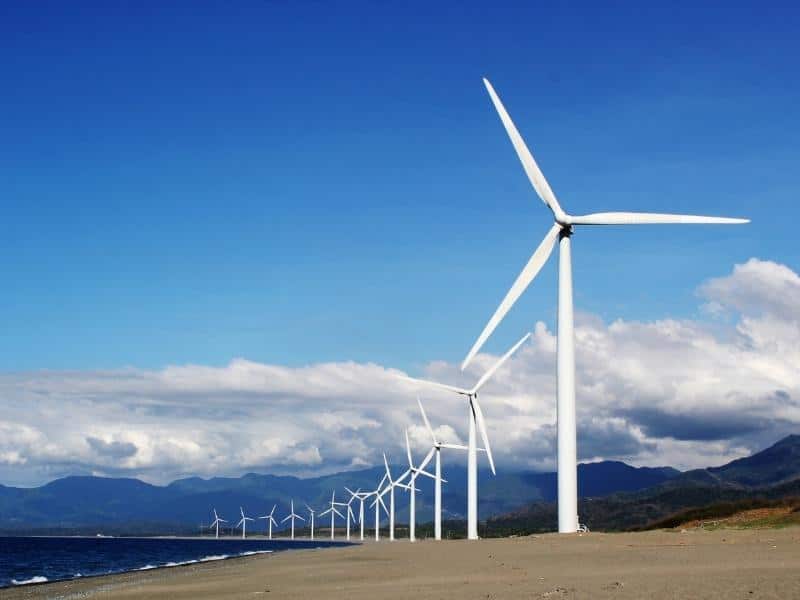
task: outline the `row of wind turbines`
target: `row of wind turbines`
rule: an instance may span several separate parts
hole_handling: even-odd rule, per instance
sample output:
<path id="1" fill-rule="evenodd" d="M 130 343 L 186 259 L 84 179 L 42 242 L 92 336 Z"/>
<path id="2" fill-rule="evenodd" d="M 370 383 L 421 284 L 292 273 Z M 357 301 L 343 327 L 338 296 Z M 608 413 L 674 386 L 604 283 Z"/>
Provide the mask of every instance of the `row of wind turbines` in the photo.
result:
<path id="1" fill-rule="evenodd" d="M 483 82 L 527 176 L 534 190 L 551 212 L 555 221 L 518 276 L 469 351 L 460 368 L 464 371 L 512 307 L 525 291 L 548 260 L 557 242 L 559 247 L 557 339 L 557 429 L 558 531 L 571 534 L 581 529 L 578 513 L 577 474 L 577 438 L 574 323 L 571 239 L 577 226 L 664 224 L 745 224 L 749 219 L 673 214 L 621 212 L 605 212 L 576 216 L 564 211 L 491 83 L 484 77 Z M 468 458 L 468 539 L 477 539 L 477 465 L 476 429 L 480 433 L 492 473 L 496 473 L 482 411 L 477 399 L 478 392 L 501 364 L 528 338 L 527 334 L 471 389 L 431 382 L 420 381 L 467 397 L 470 412 Z"/>
<path id="2" fill-rule="evenodd" d="M 479 452 L 486 454 L 491 470 L 495 471 L 488 435 L 478 399 L 478 393 L 498 370 L 529 337 L 529 332 L 521 339 L 484 374 L 472 388 L 466 389 L 404 377 L 406 380 L 440 387 L 466 397 L 470 426 L 469 445 L 450 443 L 439 439 L 428 418 L 421 400 L 417 397 L 417 402 L 424 425 L 431 439 L 431 445 L 426 455 L 417 465 L 414 461 L 408 431 L 405 431 L 405 443 L 408 465 L 402 473 L 393 475 L 385 452 L 383 458 L 385 472 L 375 489 L 368 491 L 345 489 L 351 498 L 346 502 L 336 501 L 336 491 L 332 492 L 329 507 L 318 516 L 330 515 L 330 538 L 335 540 L 336 516 L 346 522 L 345 539 L 351 540 L 351 525 L 360 524 L 360 539 L 365 540 L 365 503 L 372 500 L 368 507 L 374 510 L 374 532 L 376 541 L 380 539 L 380 526 L 383 513 L 388 519 L 389 540 L 395 540 L 396 489 L 401 489 L 409 494 L 409 540 L 416 541 L 416 508 L 417 494 L 421 493 L 416 481 L 420 475 L 434 480 L 434 539 L 442 540 L 442 484 L 448 481 L 442 477 L 441 450 L 466 451 L 468 467 L 468 511 L 467 538 L 474 539 L 478 538 L 477 491 L 477 456 Z M 290 503 L 290 512 L 280 523 L 291 522 L 290 539 L 295 539 L 295 520 L 306 521 L 303 517 L 295 513 L 293 499 Z M 273 527 L 279 524 L 274 517 L 276 504 L 269 513 L 256 518 L 266 520 L 267 527 L 265 532 L 269 539 L 273 539 Z M 234 527 L 241 528 L 242 539 L 246 537 L 247 522 L 256 520 L 245 515 L 244 510 L 240 507 L 241 518 Z M 309 539 L 315 539 L 315 510 L 306 503 L 309 516 Z M 220 524 L 228 522 L 213 509 L 214 519 L 210 527 L 215 530 L 215 537 L 219 537 Z M 482 437 L 483 447 L 477 447 L 477 430 Z M 434 473 L 425 470 L 432 460 L 434 465 Z M 358 516 L 353 512 L 352 504 L 358 501 Z M 384 498 L 388 496 L 388 507 Z"/>
<path id="3" fill-rule="evenodd" d="M 464 371 L 515 303 L 525 291 L 548 260 L 558 242 L 559 249 L 557 339 L 557 397 L 558 531 L 565 533 L 577 532 L 581 527 L 578 516 L 577 475 L 577 436 L 572 264 L 572 237 L 577 227 L 585 226 L 660 224 L 744 224 L 748 219 L 672 214 L 620 212 L 604 212 L 575 216 L 564 211 L 489 80 L 483 79 L 486 89 L 534 190 L 552 214 L 554 223 L 533 253 L 469 351 L 460 368 Z M 468 446 L 443 442 L 438 439 L 418 398 L 422 418 L 432 440 L 431 448 L 422 461 L 415 467 L 406 430 L 408 467 L 401 475 L 393 477 L 384 452 L 385 474 L 375 490 L 367 492 L 347 490 L 351 497 L 348 503 L 337 502 L 332 494 L 329 508 L 319 515 L 330 514 L 332 539 L 334 535 L 336 515 L 347 521 L 347 538 L 350 538 L 351 504 L 358 499 L 362 540 L 364 536 L 364 503 L 371 498 L 375 516 L 375 538 L 379 539 L 381 509 L 389 516 L 389 538 L 394 540 L 395 518 L 395 488 L 401 488 L 409 493 L 409 538 L 415 540 L 416 478 L 421 475 L 434 479 L 434 536 L 441 540 L 441 486 L 444 481 L 441 471 L 441 449 L 467 451 L 467 539 L 478 539 L 478 453 L 485 453 L 491 472 L 496 472 L 484 416 L 478 397 L 480 391 L 504 363 L 530 337 L 528 332 L 509 350 L 470 388 L 404 377 L 407 381 L 452 392 L 465 398 L 468 415 Z M 247 519 L 242 510 L 240 524 L 244 537 Z M 291 519 L 293 533 L 295 516 L 293 505 L 291 513 L 284 521 Z M 434 474 L 424 470 L 434 460 Z M 310 512 L 312 539 L 314 512 Z M 267 517 L 271 527 L 274 522 L 271 512 Z M 346 507 L 346 517 L 336 507 Z M 478 433 L 481 437 L 482 447 L 477 446 Z M 388 495 L 389 505 L 387 509 L 383 498 Z M 214 514 L 217 527 L 221 520 Z"/>

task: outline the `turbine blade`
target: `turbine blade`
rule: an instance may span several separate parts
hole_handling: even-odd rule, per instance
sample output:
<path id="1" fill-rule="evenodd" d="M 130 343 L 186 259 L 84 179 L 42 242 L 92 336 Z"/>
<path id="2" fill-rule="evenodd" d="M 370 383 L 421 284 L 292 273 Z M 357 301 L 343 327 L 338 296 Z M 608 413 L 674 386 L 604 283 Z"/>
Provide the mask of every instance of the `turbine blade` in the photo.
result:
<path id="1" fill-rule="evenodd" d="M 468 395 L 469 391 L 465 389 L 454 386 L 449 385 L 431 381 L 409 377 L 404 375 L 400 375 L 399 378 L 413 383 L 419 383 L 430 386 L 435 387 L 460 394 L 464 395 Z"/>
<path id="2" fill-rule="evenodd" d="M 597 213 L 580 216 L 570 217 L 571 224 L 582 225 L 614 225 L 655 224 L 742 224 L 749 223 L 749 219 L 705 216 L 670 214 L 625 212 L 608 212 L 604 213 Z"/>
<path id="3" fill-rule="evenodd" d="M 481 435 L 488 459 L 493 475 L 496 475 L 495 467 L 492 455 L 485 423 L 482 411 L 479 403 L 476 397 L 472 397 L 472 401 L 475 412 L 477 424 Z"/>
<path id="4" fill-rule="evenodd" d="M 438 445 L 438 441 L 428 419 L 418 394 L 417 400 L 422 416 L 424 423 L 430 434 L 432 438 L 434 445 Z"/>
<path id="5" fill-rule="evenodd" d="M 384 465 L 385 463 L 386 477 L 391 485 L 392 479 L 387 459 L 385 453 L 383 453 Z"/>
<path id="6" fill-rule="evenodd" d="M 550 229 L 525 266 L 494 313 L 461 365 L 463 371 L 474 357 L 497 326 L 535 277 L 551 255 L 561 229 L 560 224 L 555 224 Z"/>
<path id="7" fill-rule="evenodd" d="M 281 520 L 281 522 L 284 522 L 291 519 L 292 515 L 290 515 Z"/>
<path id="8" fill-rule="evenodd" d="M 413 462 L 410 447 L 410 443 L 408 434 L 408 430 L 406 428 L 405 433 L 406 447 L 408 460 L 409 462 L 409 467 L 413 469 Z"/>
<path id="9" fill-rule="evenodd" d="M 530 337 L 531 333 L 529 331 L 492 366 L 481 378 L 474 387 L 472 391 L 473 394 L 477 393 L 480 389 L 507 360 L 510 356 L 514 354 L 521 345 Z"/>
<path id="10" fill-rule="evenodd" d="M 423 460 L 420 464 L 418 468 L 421 471 L 423 471 L 427 465 L 431 460 L 433 457 L 435 452 L 435 448 L 431 448 Z"/>
<path id="11" fill-rule="evenodd" d="M 449 449 L 464 450 L 468 450 L 468 447 L 464 445 L 456 444 L 452 444 L 442 443 L 440 446 L 443 448 Z"/>
<path id="12" fill-rule="evenodd" d="M 541 199 L 558 220 L 565 215 L 548 183 L 502 103 L 490 82 L 485 77 L 483 80 L 488 92 L 527 175 L 532 185 Z"/>
<path id="13" fill-rule="evenodd" d="M 419 475 L 423 475 L 435 480 L 436 479 L 435 475 L 428 472 L 420 469 L 416 469 L 417 474 Z"/>

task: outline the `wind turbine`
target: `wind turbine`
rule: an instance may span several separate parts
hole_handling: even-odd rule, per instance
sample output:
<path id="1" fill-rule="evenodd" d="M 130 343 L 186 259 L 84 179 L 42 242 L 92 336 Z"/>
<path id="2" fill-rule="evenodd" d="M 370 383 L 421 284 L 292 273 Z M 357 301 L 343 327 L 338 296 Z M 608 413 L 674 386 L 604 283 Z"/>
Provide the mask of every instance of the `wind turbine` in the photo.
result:
<path id="1" fill-rule="evenodd" d="M 372 496 L 377 497 L 371 506 L 375 506 L 375 541 L 380 541 L 380 511 L 381 505 L 388 516 L 389 513 L 381 497 L 381 490 L 387 478 L 386 474 L 384 474 L 376 489 L 365 494 L 365 499 Z"/>
<path id="2" fill-rule="evenodd" d="M 390 497 L 389 518 L 389 535 L 390 541 L 394 541 L 395 537 L 394 533 L 395 525 L 395 495 L 394 491 L 396 487 L 407 489 L 410 487 L 400 482 L 410 474 L 409 469 L 396 479 L 392 478 L 385 452 L 383 455 L 386 473 L 386 477 L 387 485 L 383 490 L 379 492 L 377 497 L 380 501 L 384 495 L 389 493 Z"/>
<path id="3" fill-rule="evenodd" d="M 330 503 L 330 507 L 326 510 L 319 514 L 323 516 L 329 513 L 331 514 L 330 536 L 332 540 L 335 539 L 335 514 L 343 518 L 345 516 L 341 514 L 336 507 L 338 505 L 342 503 L 335 503 L 335 489 L 332 493 L 332 497 Z"/>
<path id="4" fill-rule="evenodd" d="M 417 490 L 415 485 L 416 477 L 421 474 L 436 480 L 436 477 L 424 470 L 425 466 L 429 463 L 434 453 L 434 448 L 431 449 L 421 463 L 419 467 L 414 467 L 409 441 L 408 432 L 406 429 L 405 433 L 407 454 L 410 474 L 408 489 L 410 497 L 409 512 L 409 540 L 412 542 L 416 540 L 415 534 L 416 498 L 416 494 Z"/>
<path id="5" fill-rule="evenodd" d="M 432 439 L 432 446 L 435 452 L 435 481 L 434 506 L 435 540 L 441 540 L 441 518 L 442 514 L 441 501 L 441 484 L 443 481 L 441 474 L 441 448 L 461 450 L 468 450 L 468 447 L 463 445 L 444 443 L 439 440 L 431 426 L 419 397 L 417 399 L 424 423 Z"/>
<path id="6" fill-rule="evenodd" d="M 748 219 L 669 214 L 618 212 L 607 212 L 576 216 L 565 213 L 491 84 L 484 78 L 484 83 L 532 186 L 553 215 L 555 222 L 535 251 L 487 324 L 463 362 L 462 369 L 466 367 L 512 306 L 525 290 L 549 258 L 557 241 L 559 246 L 557 357 L 557 424 L 558 446 L 558 516 L 559 532 L 575 532 L 578 528 L 577 501 L 577 467 L 573 296 L 571 254 L 571 238 L 575 226 L 584 225 L 692 224 L 747 224 Z"/>
<path id="7" fill-rule="evenodd" d="M 350 521 L 352 516 L 353 523 L 357 521 L 352 510 L 351 506 L 353 501 L 359 499 L 360 491 L 360 487 L 354 493 L 345 486 L 345 490 L 349 493 L 351 497 L 344 505 L 347 509 L 347 519 L 346 538 L 349 542 L 350 538 Z M 362 538 L 363 540 L 363 519 L 361 522 Z M 362 502 L 362 510 L 363 508 L 363 500 Z M 360 514 L 360 517 L 364 516 Z"/>
<path id="8" fill-rule="evenodd" d="M 211 523 L 211 527 L 215 527 L 215 538 L 219 539 L 219 527 L 220 523 L 224 523 L 228 521 L 220 518 L 217 513 L 216 509 L 213 509 L 214 519 L 215 520 Z"/>
<path id="9" fill-rule="evenodd" d="M 363 542 L 364 538 L 364 531 L 365 527 L 364 518 L 365 517 L 364 510 L 364 503 L 366 499 L 370 494 L 364 492 L 360 492 L 360 489 L 354 492 L 345 486 L 345 490 L 351 495 L 351 499 L 355 498 L 359 500 L 359 512 L 358 521 L 360 524 L 360 538 Z"/>
<path id="10" fill-rule="evenodd" d="M 350 538 L 350 530 L 351 518 L 354 520 L 353 512 L 350 505 L 352 500 L 351 496 L 351 500 L 347 502 L 332 502 L 336 506 L 343 507 L 345 510 L 346 530 L 346 538 L 349 542 Z"/>
<path id="11" fill-rule="evenodd" d="M 314 529 L 315 515 L 315 511 L 306 503 L 307 510 L 309 511 L 310 517 L 310 539 L 313 540 L 314 538 Z"/>
<path id="12" fill-rule="evenodd" d="M 529 337 L 531 333 L 527 333 L 486 372 L 471 389 L 467 389 L 429 381 L 402 376 L 403 379 L 413 382 L 421 383 L 453 392 L 467 397 L 469 409 L 468 473 L 468 526 L 467 537 L 471 540 L 478 539 L 477 492 L 477 458 L 476 429 L 480 430 L 484 447 L 492 473 L 496 473 L 483 415 L 477 396 L 479 391 L 489 380 L 499 368 Z"/>
<path id="13" fill-rule="evenodd" d="M 268 539 L 272 540 L 272 530 L 273 524 L 277 526 L 277 523 L 273 516 L 276 509 L 276 505 L 274 505 L 270 513 L 266 515 L 258 517 L 258 519 L 263 519 L 267 520 L 268 526 Z"/>
<path id="14" fill-rule="evenodd" d="M 295 519 L 300 519 L 301 521 L 305 521 L 304 518 L 294 513 L 293 504 L 293 500 L 290 501 L 291 510 L 290 514 L 281 521 L 282 523 L 288 520 L 291 520 L 291 539 L 294 540 L 295 538 Z"/>
<path id="15" fill-rule="evenodd" d="M 245 539 L 246 537 L 246 521 L 254 521 L 254 518 L 246 517 L 243 511 L 242 507 L 240 507 L 241 518 L 239 522 L 237 523 L 236 527 L 242 526 L 242 538 Z"/>

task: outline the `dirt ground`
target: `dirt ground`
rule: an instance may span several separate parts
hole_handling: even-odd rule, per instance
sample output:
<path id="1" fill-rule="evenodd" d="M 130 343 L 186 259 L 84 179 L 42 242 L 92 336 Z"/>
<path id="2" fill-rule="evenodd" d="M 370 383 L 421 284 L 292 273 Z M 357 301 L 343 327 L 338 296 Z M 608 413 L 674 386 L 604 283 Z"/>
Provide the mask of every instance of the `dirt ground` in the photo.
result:
<path id="1" fill-rule="evenodd" d="M 299 551 L 61 583 L 44 584 L 0 591 L 0 598 L 153 598 L 188 599 L 221 598 L 304 598 L 368 600 L 387 599 L 432 599 L 643 598 L 666 599 L 715 598 L 800 598 L 800 527 L 772 530 L 670 530 L 638 533 L 567 535 L 549 535 L 475 541 L 373 542 L 354 547 Z"/>

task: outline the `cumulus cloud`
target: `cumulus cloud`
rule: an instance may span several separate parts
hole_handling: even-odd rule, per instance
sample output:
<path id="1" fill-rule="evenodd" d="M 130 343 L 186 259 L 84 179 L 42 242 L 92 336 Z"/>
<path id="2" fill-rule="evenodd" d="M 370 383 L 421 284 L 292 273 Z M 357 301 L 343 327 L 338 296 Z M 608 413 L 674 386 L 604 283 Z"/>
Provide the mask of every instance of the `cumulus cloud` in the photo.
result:
<path id="1" fill-rule="evenodd" d="M 328 363 L 292 368 L 237 359 L 224 366 L 182 365 L 156 370 L 127 369 L 91 372 L 33 372 L 0 374 L 0 400 L 4 407 L 0 428 L 0 482 L 34 484 L 69 473 L 87 473 L 136 476 L 159 483 L 187 475 L 229 475 L 252 471 L 309 475 L 380 463 L 384 449 L 397 461 L 403 458 L 404 431 L 408 426 L 412 445 L 420 452 L 430 443 L 414 398 L 421 392 L 431 424 L 440 439 L 461 444 L 466 438 L 468 413 L 464 398 L 398 381 L 399 371 L 376 364 Z M 602 321 L 593 315 L 579 314 L 576 327 L 579 454 L 582 460 L 619 459 L 642 465 L 672 465 L 681 468 L 719 464 L 759 448 L 800 427 L 800 277 L 787 266 L 751 258 L 727 275 L 704 282 L 697 290 L 711 316 L 710 320 Z M 498 373 L 480 396 L 499 468 L 552 469 L 555 464 L 555 334 L 538 322 L 530 340 Z M 465 374 L 454 364 L 436 360 L 414 375 L 470 386 L 498 357 L 481 354 Z"/>

